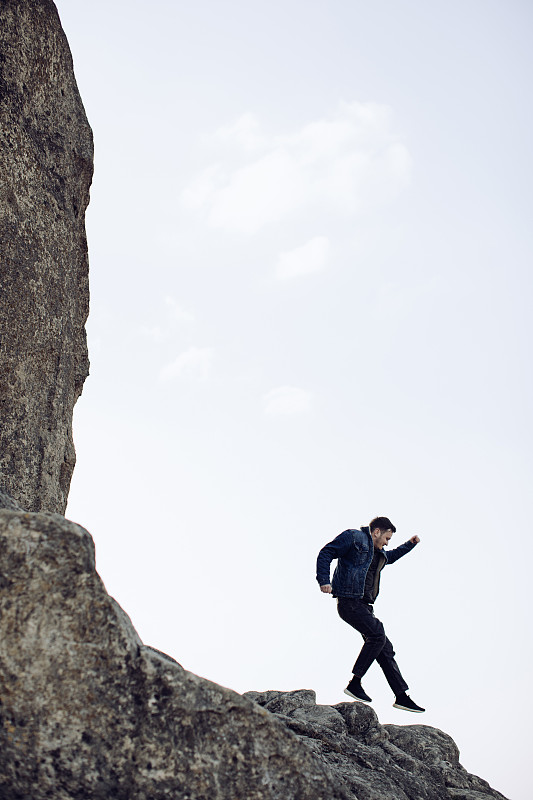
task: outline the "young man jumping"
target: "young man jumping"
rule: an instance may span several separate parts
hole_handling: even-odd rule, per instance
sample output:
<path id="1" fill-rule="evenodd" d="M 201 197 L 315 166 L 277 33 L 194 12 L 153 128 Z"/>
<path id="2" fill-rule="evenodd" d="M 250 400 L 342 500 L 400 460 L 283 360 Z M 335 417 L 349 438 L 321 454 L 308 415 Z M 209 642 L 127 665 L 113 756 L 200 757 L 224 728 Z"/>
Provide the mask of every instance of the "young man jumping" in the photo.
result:
<path id="1" fill-rule="evenodd" d="M 317 559 L 317 580 L 323 593 L 332 593 L 337 599 L 338 616 L 363 635 L 364 643 L 352 670 L 353 676 L 344 692 L 356 700 L 367 702 L 372 702 L 361 685 L 361 680 L 375 659 L 380 666 L 395 696 L 393 707 L 419 713 L 425 710 L 416 704 L 406 693 L 408 686 L 401 674 L 394 657 L 395 653 L 382 624 L 374 615 L 373 605 L 378 595 L 381 571 L 386 564 L 391 564 L 412 550 L 420 540 L 418 536 L 413 536 L 406 542 L 387 554 L 384 550 L 396 529 L 387 517 L 375 517 L 367 528 L 346 530 L 321 549 Z M 333 559 L 338 559 L 331 585 L 330 580 L 330 564 Z"/>

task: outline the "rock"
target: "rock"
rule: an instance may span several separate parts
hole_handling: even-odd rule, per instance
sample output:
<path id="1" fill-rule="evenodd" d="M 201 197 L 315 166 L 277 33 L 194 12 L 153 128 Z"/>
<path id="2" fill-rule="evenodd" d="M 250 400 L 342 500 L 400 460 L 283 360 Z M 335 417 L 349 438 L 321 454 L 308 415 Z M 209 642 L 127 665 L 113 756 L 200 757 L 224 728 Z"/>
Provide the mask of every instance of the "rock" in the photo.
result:
<path id="1" fill-rule="evenodd" d="M 297 720 L 311 726 L 326 727 L 340 734 L 346 734 L 347 730 L 343 716 L 332 707 L 316 704 L 316 693 L 312 690 L 298 690 L 289 692 L 268 691 L 263 693 L 247 692 L 244 696 L 248 697 L 271 712 L 290 719 L 285 721 L 291 727 L 290 721 Z M 296 729 L 301 728 L 297 724 Z"/>
<path id="2" fill-rule="evenodd" d="M 268 692 L 260 698 L 256 698 L 255 701 L 269 710 L 274 713 L 289 715 L 296 709 L 304 707 L 316 707 L 316 693 L 311 690 L 300 690 L 292 692 Z"/>
<path id="3" fill-rule="evenodd" d="M 398 747 L 424 763 L 438 766 L 445 764 L 455 767 L 459 765 L 459 749 L 451 737 L 438 729 L 423 725 L 411 725 L 407 726 L 385 725 L 388 734 L 389 740 Z"/>
<path id="4" fill-rule="evenodd" d="M 5 509 L 19 511 L 23 510 L 9 495 L 0 489 L 0 509 Z"/>
<path id="5" fill-rule="evenodd" d="M 93 541 L 86 530 L 56 514 L 0 511 L 0 797 L 10 800 L 50 800 L 178 800 L 292 800 L 350 800 L 343 781 L 273 714 L 247 698 L 186 671 L 173 658 L 143 645 L 126 615 L 106 591 L 95 570 Z M 316 710 L 313 693 L 297 693 L 296 711 Z M 342 719 L 339 713 L 328 708 L 321 724 L 328 726 L 328 711 Z"/>
<path id="6" fill-rule="evenodd" d="M 424 725 L 381 725 L 372 707 L 356 702 L 344 702 L 332 707 L 315 705 L 315 693 L 310 690 L 284 692 L 271 690 L 267 692 L 247 692 L 246 695 L 275 715 L 307 745 L 314 755 L 342 781 L 353 800 L 442 800 L 449 797 L 458 800 L 488 800 L 492 798 L 504 800 L 502 795 L 491 788 L 487 782 L 467 772 L 459 763 L 459 750 L 452 738 L 440 730 Z"/>
<path id="7" fill-rule="evenodd" d="M 356 702 L 345 702 L 336 705 L 335 708 L 343 716 L 349 733 L 366 744 L 373 744 L 379 741 L 385 741 L 390 737 L 385 727 L 380 725 L 377 715 L 371 706 Z"/>
<path id="8" fill-rule="evenodd" d="M 93 153 L 92 136 L 75 81 L 71 54 L 52 0 L 4 0 L 0 5 L 0 236 L 2 243 L 0 282 L 0 483 L 23 508 L 64 513 L 75 457 L 72 435 L 72 413 L 89 367 L 84 326 L 89 306 L 88 263 L 84 216 L 89 199 Z"/>
<path id="9" fill-rule="evenodd" d="M 333 733 L 341 735 L 346 735 L 347 731 L 346 724 L 342 716 L 338 711 L 331 707 L 326 705 L 317 705 L 315 706 L 305 706 L 294 710 L 291 715 L 294 719 L 301 720 L 309 724 L 314 725 L 320 728 L 326 728 Z"/>

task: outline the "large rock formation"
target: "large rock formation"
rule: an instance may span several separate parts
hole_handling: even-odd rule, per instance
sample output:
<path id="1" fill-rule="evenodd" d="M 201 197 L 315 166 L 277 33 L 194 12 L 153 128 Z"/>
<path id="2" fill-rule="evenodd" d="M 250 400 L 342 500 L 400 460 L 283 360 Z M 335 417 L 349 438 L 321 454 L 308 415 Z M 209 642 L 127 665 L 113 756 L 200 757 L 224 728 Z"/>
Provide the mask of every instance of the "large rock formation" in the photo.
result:
<path id="1" fill-rule="evenodd" d="M 443 800 L 448 797 L 457 800 L 488 800 L 492 798 L 504 799 L 500 793 L 492 789 L 486 781 L 467 772 L 459 763 L 459 750 L 452 738 L 438 729 L 419 724 L 402 726 L 380 724 L 376 714 L 371 707 L 358 702 L 346 702 L 331 706 L 317 705 L 315 692 L 307 689 L 290 692 L 269 691 L 262 693 L 248 691 L 245 695 L 273 713 L 308 746 L 315 755 L 343 784 L 352 800 L 401 800 L 411 798 L 418 800 Z"/>
<path id="2" fill-rule="evenodd" d="M 84 326 L 88 312 L 88 263 L 84 221 L 92 173 L 92 136 L 75 82 L 71 56 L 54 4 L 49 0 L 1 0 L 0 13 L 0 236 L 2 245 L 0 273 L 0 482 L 24 508 L 64 513 L 75 457 L 72 435 L 72 412 L 89 369 Z"/>
<path id="3" fill-rule="evenodd" d="M 0 496 L 0 576 L 0 796 L 5 800 L 112 800 L 346 800 L 443 800 L 485 800 L 503 797 L 459 766 L 457 747 L 445 733 L 425 726 L 380 726 L 372 709 L 356 703 L 342 703 L 335 707 L 317 706 L 313 691 L 250 693 L 244 697 L 188 672 L 172 659 L 142 644 L 126 615 L 107 593 L 95 570 L 92 539 L 84 529 L 54 514 L 29 514 L 14 509 L 10 499 Z"/>
<path id="4" fill-rule="evenodd" d="M 186 800 L 235 800 L 349 798 L 340 780 L 335 779 L 292 732 L 267 711 L 235 693 L 189 673 L 172 659 L 142 645 L 127 616 L 107 593 L 94 568 L 93 542 L 86 531 L 58 516 L 0 510 L 0 796 L 5 800 L 46 799 L 63 800 Z"/>

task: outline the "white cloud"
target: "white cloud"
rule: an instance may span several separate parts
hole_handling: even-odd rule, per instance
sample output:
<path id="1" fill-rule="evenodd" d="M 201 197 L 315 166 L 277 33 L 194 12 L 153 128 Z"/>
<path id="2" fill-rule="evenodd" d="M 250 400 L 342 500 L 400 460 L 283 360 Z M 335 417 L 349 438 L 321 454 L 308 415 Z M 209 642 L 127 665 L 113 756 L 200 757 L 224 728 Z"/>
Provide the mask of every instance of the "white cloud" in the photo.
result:
<path id="1" fill-rule="evenodd" d="M 252 235 L 268 224 L 297 214 L 307 214 L 312 210 L 349 216 L 391 200 L 410 180 L 411 158 L 407 149 L 391 131 L 392 114 L 388 107 L 372 103 L 340 103 L 335 115 L 305 125 L 289 135 L 268 137 L 261 133 L 259 124 L 252 114 L 245 114 L 233 125 L 219 130 L 212 138 L 212 144 L 223 146 L 219 161 L 209 166 L 193 179 L 181 194 L 181 202 L 186 208 L 202 211 L 211 226 L 231 232 Z M 228 155 L 226 146 L 231 140 L 239 152 L 238 160 Z"/>
<path id="2" fill-rule="evenodd" d="M 279 256 L 278 262 L 276 266 L 276 275 L 279 279 L 284 281 L 292 278 L 306 275 L 322 271 L 325 267 L 328 259 L 330 248 L 329 240 L 325 237 L 315 237 L 306 243 L 289 251 L 282 252 Z"/>
<path id="3" fill-rule="evenodd" d="M 306 184 L 305 177 L 290 153 L 283 148 L 278 147 L 263 155 L 252 163 L 236 169 L 227 178 L 224 185 L 215 191 L 210 199 L 210 211 L 207 219 L 213 227 L 249 234 L 253 234 L 266 224 L 278 220 L 306 203 Z"/>
<path id="4" fill-rule="evenodd" d="M 163 367 L 159 374 L 161 380 L 166 381 L 170 381 L 176 379 L 189 379 L 203 381 L 208 379 L 214 355 L 214 348 L 200 348 L 192 346 L 179 355 L 176 359 Z"/>
<path id="5" fill-rule="evenodd" d="M 312 405 L 312 397 L 310 393 L 300 388 L 291 386 L 281 386 L 271 390 L 263 397 L 263 405 L 264 413 L 268 416 L 286 416 L 302 414 L 311 411 Z"/>

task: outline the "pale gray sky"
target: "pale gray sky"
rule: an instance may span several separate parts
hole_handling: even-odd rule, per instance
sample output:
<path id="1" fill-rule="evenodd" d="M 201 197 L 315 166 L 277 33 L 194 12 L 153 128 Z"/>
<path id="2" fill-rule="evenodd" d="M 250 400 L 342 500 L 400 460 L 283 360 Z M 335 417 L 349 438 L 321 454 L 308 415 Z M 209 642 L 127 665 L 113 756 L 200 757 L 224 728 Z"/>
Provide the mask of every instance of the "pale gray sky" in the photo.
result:
<path id="1" fill-rule="evenodd" d="M 414 699 L 429 710 L 417 719 L 391 708 L 393 698 L 377 666 L 364 683 L 382 722 L 431 724 L 454 736 L 464 765 L 514 800 L 531 798 L 528 743 L 531 718 L 531 588 L 525 561 L 530 536 L 532 383 L 530 370 L 532 123 L 530 102 L 532 7 L 527 2 L 478 0 L 427 3 L 423 0 L 207 1 L 60 0 L 57 4 L 73 53 L 76 75 L 95 138 L 95 179 L 87 218 L 92 298 L 88 331 L 92 369 L 75 412 L 76 467 L 67 515 L 90 530 L 96 542 L 97 567 L 110 592 L 126 610 L 144 641 L 170 653 L 188 669 L 237 690 L 315 688 L 320 702 L 340 703 L 361 640 L 337 616 L 333 600 L 320 593 L 314 579 L 316 552 L 339 532 L 385 513 L 398 527 L 392 546 L 417 533 L 423 541 L 413 553 L 385 571 L 376 611 L 386 626 Z"/>

